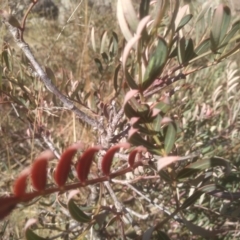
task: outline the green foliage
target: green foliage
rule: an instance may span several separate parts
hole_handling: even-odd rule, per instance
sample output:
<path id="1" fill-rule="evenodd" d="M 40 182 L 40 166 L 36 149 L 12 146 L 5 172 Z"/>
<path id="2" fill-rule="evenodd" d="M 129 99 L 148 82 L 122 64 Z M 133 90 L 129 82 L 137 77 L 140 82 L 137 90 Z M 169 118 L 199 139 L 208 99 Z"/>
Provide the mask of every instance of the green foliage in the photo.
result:
<path id="1" fill-rule="evenodd" d="M 85 25 L 80 27 L 79 18 L 75 18 L 62 29 L 55 21 L 42 26 L 29 22 L 29 32 L 24 32 L 24 40 L 34 47 L 34 56 L 45 68 L 46 75 L 66 99 L 74 103 L 74 108 L 81 110 L 82 114 L 90 118 L 94 124 L 90 124 L 87 120 L 76 121 L 75 112 L 64 105 L 64 99 L 52 93 L 40 82 L 41 78 L 29 59 L 9 42 L 3 42 L 0 66 L 0 95 L 2 116 L 1 125 L 1 168 L 2 172 L 1 197 L 7 197 L 12 191 L 10 181 L 31 163 L 30 159 L 44 149 L 51 148 L 59 162 L 49 161 L 49 171 L 38 169 L 36 160 L 31 168 L 35 196 L 28 203 L 30 207 L 23 206 L 22 211 L 34 210 L 33 216 L 25 211 L 17 226 L 24 227 L 24 213 L 27 218 L 38 217 L 38 221 L 25 225 L 25 239 L 47 239 L 41 237 L 75 239 L 93 238 L 112 239 L 118 238 L 127 239 L 189 239 L 196 235 L 200 239 L 217 237 L 230 240 L 238 232 L 237 225 L 239 218 L 239 148 L 240 144 L 239 85 L 238 61 L 240 20 L 235 18 L 231 9 L 223 4 L 216 6 L 209 3 L 183 6 L 179 0 L 149 2 L 144 0 L 138 2 L 118 0 L 116 8 L 117 25 L 111 12 L 99 22 L 100 15 L 86 7 L 79 9 L 75 5 L 75 15 L 84 17 Z M 9 220 L 4 220 L 2 226 L 2 238 L 7 240 L 9 236 L 20 237 L 13 227 L 14 215 L 18 216 L 17 209 Z M 77 161 L 72 157 L 80 149 L 72 145 L 71 151 L 58 154 L 67 146 L 80 139 L 87 148 Z M 7 210 L 0 209 L 6 216 L 19 201 L 12 197 Z M 31 193 L 30 186 L 26 185 L 26 175 L 21 175 L 18 182 L 23 181 Z M 57 196 L 46 195 L 45 189 L 52 189 L 52 193 L 59 192 Z M 15 185 L 14 194 L 22 194 L 22 189 Z M 51 38 L 60 32 L 60 36 L 56 41 Z M 131 148 L 125 145 L 119 141 L 130 142 Z M 128 150 L 115 154 L 121 147 Z M 74 186 L 80 190 L 68 193 Z M 46 169 L 46 159 L 40 163 Z M 54 178 L 59 188 L 53 187 Z M 101 149 L 94 161 L 93 155 Z M 124 163 L 123 159 L 128 160 L 129 167 Z M 227 225 L 226 219 L 233 224 Z"/>

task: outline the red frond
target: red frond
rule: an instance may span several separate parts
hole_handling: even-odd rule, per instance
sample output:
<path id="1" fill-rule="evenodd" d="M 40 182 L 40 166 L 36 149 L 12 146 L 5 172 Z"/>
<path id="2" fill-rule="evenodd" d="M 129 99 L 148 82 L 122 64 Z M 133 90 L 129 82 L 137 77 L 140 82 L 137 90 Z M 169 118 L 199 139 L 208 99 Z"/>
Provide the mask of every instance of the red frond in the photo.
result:
<path id="1" fill-rule="evenodd" d="M 99 146 L 95 146 L 88 149 L 79 157 L 76 167 L 76 171 L 77 171 L 78 178 L 81 182 L 85 182 L 89 173 L 91 164 L 94 156 L 96 152 L 97 152 L 103 147 Z"/>
<path id="2" fill-rule="evenodd" d="M 66 149 L 61 156 L 61 157 L 57 166 L 54 174 L 54 178 L 56 183 L 59 187 L 64 186 L 65 182 L 66 183 L 68 176 L 71 167 L 72 159 L 76 153 L 78 149 L 82 149 L 83 148 L 83 144 L 81 143 L 76 143 Z"/>
<path id="3" fill-rule="evenodd" d="M 0 220 L 2 219 L 11 213 L 11 212 L 16 206 L 19 201 L 18 197 L 13 196 L 13 197 L 0 198 Z"/>
<path id="4" fill-rule="evenodd" d="M 30 173 L 30 169 L 28 168 L 26 169 L 25 169 L 21 172 L 19 176 L 15 181 L 13 188 L 13 192 L 15 196 L 19 197 L 23 197 L 25 195 L 26 191 L 27 183 L 27 179 Z"/>
<path id="5" fill-rule="evenodd" d="M 40 154 L 40 156 L 33 162 L 31 170 L 31 179 L 33 187 L 38 191 L 41 191 L 45 189 L 47 180 L 47 166 L 48 160 L 52 159 L 54 158 L 54 154 L 49 150 L 47 150 Z"/>
<path id="6" fill-rule="evenodd" d="M 107 151 L 102 160 L 101 165 L 102 170 L 103 174 L 108 175 L 109 175 L 111 166 L 112 165 L 112 161 L 115 153 L 121 148 L 129 148 L 130 146 L 130 144 L 128 143 L 121 143 L 119 144 L 118 144 L 112 147 Z"/>
<path id="7" fill-rule="evenodd" d="M 133 166 L 135 162 L 135 160 L 137 153 L 141 152 L 145 152 L 148 150 L 144 147 L 141 146 L 137 147 L 129 154 L 128 161 L 130 167 L 134 167 Z"/>

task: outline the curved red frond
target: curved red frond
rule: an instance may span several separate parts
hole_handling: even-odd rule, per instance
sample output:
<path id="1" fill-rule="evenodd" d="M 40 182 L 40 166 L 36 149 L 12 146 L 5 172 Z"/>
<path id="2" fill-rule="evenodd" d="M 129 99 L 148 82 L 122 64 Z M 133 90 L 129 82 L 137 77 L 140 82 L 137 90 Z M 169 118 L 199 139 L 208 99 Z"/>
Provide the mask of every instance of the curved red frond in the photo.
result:
<path id="1" fill-rule="evenodd" d="M 130 146 L 130 144 L 128 143 L 122 143 L 118 144 L 110 148 L 106 153 L 103 158 L 101 162 L 101 166 L 103 174 L 107 175 L 107 177 L 110 173 L 110 170 L 112 163 L 113 158 L 115 153 L 121 148 L 129 148 Z"/>
<path id="2" fill-rule="evenodd" d="M 11 213 L 11 212 L 16 206 L 19 201 L 18 197 L 14 196 L 12 197 L 0 198 L 0 220 L 2 219 Z"/>
<path id="3" fill-rule="evenodd" d="M 135 162 L 135 160 L 137 153 L 144 152 L 148 150 L 144 147 L 142 146 L 138 146 L 140 147 L 136 147 L 133 151 L 131 151 L 128 158 L 128 162 L 130 167 L 134 167 L 133 166 Z"/>
<path id="4" fill-rule="evenodd" d="M 71 167 L 72 159 L 76 153 L 78 149 L 82 149 L 83 148 L 83 144 L 81 143 L 76 143 L 66 149 L 61 156 L 57 166 L 55 170 L 54 177 L 56 183 L 59 187 L 64 186 L 65 182 L 66 183 L 68 176 Z"/>
<path id="5" fill-rule="evenodd" d="M 52 151 L 48 150 L 40 154 L 40 156 L 33 162 L 31 170 L 31 178 L 32 184 L 35 189 L 35 190 L 40 191 L 44 190 L 46 186 L 47 180 L 47 166 L 48 160 L 55 158 L 54 157 L 54 155 Z"/>
<path id="6" fill-rule="evenodd" d="M 88 149 L 79 157 L 76 167 L 76 171 L 77 171 L 78 178 L 81 182 L 85 182 L 89 173 L 91 164 L 95 154 L 97 152 L 103 148 L 100 146 L 96 146 Z"/>
<path id="7" fill-rule="evenodd" d="M 23 197 L 25 195 L 26 191 L 27 183 L 27 179 L 30 173 L 30 169 L 28 168 L 26 169 L 25 169 L 21 172 L 19 176 L 15 181 L 13 188 L 13 192 L 15 196 L 19 197 Z"/>

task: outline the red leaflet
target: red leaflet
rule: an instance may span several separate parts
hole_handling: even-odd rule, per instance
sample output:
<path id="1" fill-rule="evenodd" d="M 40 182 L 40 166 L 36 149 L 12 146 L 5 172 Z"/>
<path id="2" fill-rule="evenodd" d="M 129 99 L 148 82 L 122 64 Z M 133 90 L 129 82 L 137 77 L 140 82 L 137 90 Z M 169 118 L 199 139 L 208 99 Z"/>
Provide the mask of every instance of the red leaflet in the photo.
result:
<path id="1" fill-rule="evenodd" d="M 118 144 L 112 147 L 107 151 L 102 160 L 101 165 L 102 170 L 103 174 L 107 175 L 107 176 L 109 175 L 112 162 L 114 155 L 120 148 L 129 148 L 130 146 L 130 144 L 128 143 L 122 143 Z"/>
<path id="2" fill-rule="evenodd" d="M 67 180 L 71 165 L 72 159 L 76 153 L 78 149 L 84 148 L 82 143 L 77 143 L 75 144 L 74 144 L 65 150 L 61 156 L 61 157 L 55 171 L 54 178 L 56 183 L 59 187 L 64 186 Z"/>
<path id="3" fill-rule="evenodd" d="M 135 156 L 136 158 L 137 153 L 141 152 L 145 152 L 146 150 L 146 148 L 141 146 L 140 146 L 138 147 L 137 147 L 129 154 L 128 161 L 130 167 L 133 167 L 135 160 Z"/>
<path id="4" fill-rule="evenodd" d="M 15 197 L 12 197 L 0 198 L 0 220 L 2 219 L 11 213 L 11 212 L 15 207 L 19 201 L 18 198 L 18 197 L 13 196 Z"/>
<path id="5" fill-rule="evenodd" d="M 24 196 L 26 192 L 27 183 L 27 179 L 30 173 L 30 169 L 28 168 L 26 169 L 25 169 L 21 172 L 19 176 L 15 181 L 13 189 L 13 192 L 15 196 L 20 197 Z"/>
<path id="6" fill-rule="evenodd" d="M 45 189 L 47 180 L 47 166 L 48 160 L 52 159 L 54 158 L 54 154 L 49 150 L 47 150 L 40 154 L 40 156 L 36 159 L 32 165 L 31 172 L 31 179 L 33 187 L 38 191 L 41 191 Z"/>
<path id="7" fill-rule="evenodd" d="M 81 182 L 85 182 L 89 173 L 91 164 L 95 153 L 99 151 L 102 147 L 100 146 L 96 146 L 88 149 L 79 157 L 76 167 L 76 171 L 77 171 L 78 178 Z"/>

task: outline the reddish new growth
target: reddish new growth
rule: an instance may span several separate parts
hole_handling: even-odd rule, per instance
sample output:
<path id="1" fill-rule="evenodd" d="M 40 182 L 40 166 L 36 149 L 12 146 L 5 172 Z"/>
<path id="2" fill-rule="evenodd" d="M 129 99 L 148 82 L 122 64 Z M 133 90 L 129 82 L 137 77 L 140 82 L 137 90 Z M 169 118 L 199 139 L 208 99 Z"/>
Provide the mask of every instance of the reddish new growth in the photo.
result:
<path id="1" fill-rule="evenodd" d="M 56 185 L 55 187 L 47 187 L 47 172 L 48 161 L 54 158 L 54 154 L 48 150 L 39 155 L 35 160 L 30 168 L 28 168 L 22 171 L 16 180 L 13 186 L 13 195 L 0 198 L 0 219 L 2 219 L 11 213 L 18 203 L 30 201 L 37 197 L 54 193 L 72 190 L 81 187 L 88 185 L 106 181 L 114 177 L 120 176 L 132 170 L 142 164 L 141 159 L 135 162 L 136 154 L 146 150 L 141 146 L 130 152 L 128 162 L 130 166 L 120 170 L 111 173 L 110 171 L 115 153 L 121 148 L 129 149 L 131 144 L 125 143 L 117 144 L 109 149 L 105 154 L 101 162 L 101 170 L 104 176 L 88 180 L 91 165 L 95 155 L 103 147 L 99 146 L 95 146 L 88 149 L 79 157 L 76 166 L 76 170 L 79 181 L 66 184 L 70 170 L 71 172 L 72 159 L 79 149 L 83 149 L 83 145 L 80 143 L 76 143 L 65 150 L 61 156 L 54 172 L 54 178 Z M 34 191 L 27 192 L 28 180 L 29 178 Z"/>

